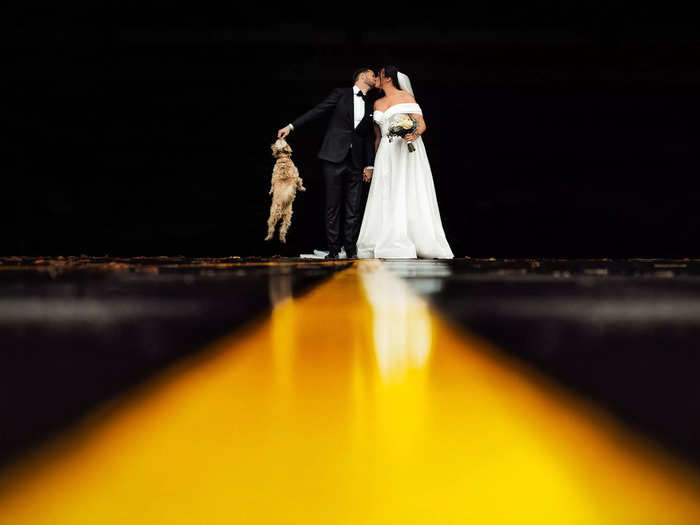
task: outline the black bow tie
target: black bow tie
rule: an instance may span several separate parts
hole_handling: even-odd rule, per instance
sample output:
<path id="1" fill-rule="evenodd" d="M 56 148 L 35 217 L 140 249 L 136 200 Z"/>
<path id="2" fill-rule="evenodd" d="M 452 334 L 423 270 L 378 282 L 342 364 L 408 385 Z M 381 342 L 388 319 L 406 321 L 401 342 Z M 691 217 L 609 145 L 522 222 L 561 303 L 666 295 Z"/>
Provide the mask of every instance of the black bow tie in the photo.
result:
<path id="1" fill-rule="evenodd" d="M 366 95 L 361 91 L 358 91 L 356 95 L 356 96 L 361 97 L 364 99 L 366 99 Z"/>

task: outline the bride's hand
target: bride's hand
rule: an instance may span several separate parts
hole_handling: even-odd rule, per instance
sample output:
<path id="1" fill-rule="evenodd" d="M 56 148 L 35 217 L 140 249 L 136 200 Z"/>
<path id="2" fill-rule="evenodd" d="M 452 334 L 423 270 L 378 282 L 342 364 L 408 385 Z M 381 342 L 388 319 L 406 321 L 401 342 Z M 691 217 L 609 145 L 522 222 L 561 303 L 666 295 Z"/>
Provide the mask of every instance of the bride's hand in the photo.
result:
<path id="1" fill-rule="evenodd" d="M 412 134 L 407 134 L 402 138 L 408 142 L 415 142 L 419 136 L 414 133 L 410 133 Z"/>

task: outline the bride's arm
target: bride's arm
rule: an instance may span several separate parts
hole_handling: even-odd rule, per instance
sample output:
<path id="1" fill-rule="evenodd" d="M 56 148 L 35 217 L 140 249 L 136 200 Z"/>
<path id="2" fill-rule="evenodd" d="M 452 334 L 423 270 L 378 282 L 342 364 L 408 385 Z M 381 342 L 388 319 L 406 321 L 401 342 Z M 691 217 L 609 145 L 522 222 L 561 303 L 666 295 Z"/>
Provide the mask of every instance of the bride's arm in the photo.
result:
<path id="1" fill-rule="evenodd" d="M 375 141 L 374 139 L 375 154 L 378 149 L 379 144 L 381 140 L 381 130 L 375 121 L 374 126 Z"/>
<path id="2" fill-rule="evenodd" d="M 412 134 L 405 135 L 404 139 L 411 141 L 415 141 L 420 136 L 424 133 L 427 128 L 423 116 L 420 114 L 409 114 L 410 118 L 414 118 L 418 121 L 418 125 L 416 131 Z"/>

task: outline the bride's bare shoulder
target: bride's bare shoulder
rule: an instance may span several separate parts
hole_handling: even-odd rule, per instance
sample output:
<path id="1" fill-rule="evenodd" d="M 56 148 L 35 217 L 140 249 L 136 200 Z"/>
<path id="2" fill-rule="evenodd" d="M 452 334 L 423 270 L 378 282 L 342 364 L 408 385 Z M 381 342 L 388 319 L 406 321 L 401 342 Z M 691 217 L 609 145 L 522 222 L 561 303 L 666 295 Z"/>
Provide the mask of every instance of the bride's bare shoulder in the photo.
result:
<path id="1" fill-rule="evenodd" d="M 386 96 L 382 96 L 382 97 L 376 99 L 373 106 L 375 110 L 383 111 L 382 110 L 382 108 L 386 108 L 387 105 Z"/>
<path id="2" fill-rule="evenodd" d="M 401 90 L 400 89 L 401 93 L 402 102 L 405 103 L 414 103 L 416 102 L 414 97 L 409 93 L 405 91 Z"/>

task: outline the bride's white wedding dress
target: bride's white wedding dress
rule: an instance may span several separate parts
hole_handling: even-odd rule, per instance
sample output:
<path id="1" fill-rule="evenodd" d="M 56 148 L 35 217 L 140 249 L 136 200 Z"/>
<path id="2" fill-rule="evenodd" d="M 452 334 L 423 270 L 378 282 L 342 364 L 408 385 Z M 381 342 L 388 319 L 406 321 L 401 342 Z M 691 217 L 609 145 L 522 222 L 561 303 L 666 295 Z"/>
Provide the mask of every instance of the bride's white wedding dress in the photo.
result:
<path id="1" fill-rule="evenodd" d="M 361 258 L 453 258 L 454 256 L 446 239 L 441 222 L 432 175 L 425 147 L 420 136 L 414 143 L 416 150 L 409 153 L 406 141 L 395 137 L 391 143 L 386 136 L 389 119 L 397 113 L 423 114 L 418 103 L 400 103 L 387 108 L 386 112 L 375 110 L 373 118 L 381 129 L 382 137 L 375 158 L 372 178 L 357 244 L 357 256 Z"/>

